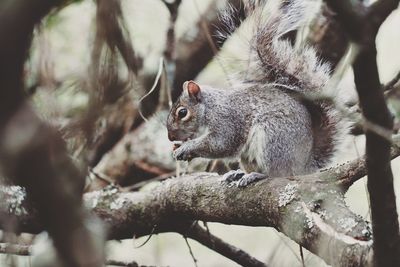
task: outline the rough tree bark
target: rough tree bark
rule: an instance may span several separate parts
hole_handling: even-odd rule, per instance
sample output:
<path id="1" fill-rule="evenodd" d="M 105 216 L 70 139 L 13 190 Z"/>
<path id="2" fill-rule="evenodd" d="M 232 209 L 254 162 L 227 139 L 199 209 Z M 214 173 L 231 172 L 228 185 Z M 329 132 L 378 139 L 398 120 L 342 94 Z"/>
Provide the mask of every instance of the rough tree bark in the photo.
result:
<path id="1" fill-rule="evenodd" d="M 194 220 L 200 220 L 252 226 L 267 226 L 275 228 L 334 266 L 369 266 L 372 255 L 372 240 L 369 224 L 353 213 L 347 208 L 339 189 L 331 183 L 321 180 L 318 175 L 302 177 L 281 178 L 266 180 L 244 189 L 240 189 L 234 186 L 228 186 L 220 182 L 218 175 L 207 173 L 199 173 L 165 181 L 150 192 L 120 193 L 115 187 L 84 194 L 85 204 L 109 226 L 109 239 L 122 239 L 164 232 L 185 232 L 188 222 Z M 7 210 L 12 212 L 16 210 L 23 211 L 15 214 L 21 223 L 21 231 L 37 232 L 42 229 L 40 224 L 34 216 L 34 212 L 26 205 L 24 198 L 20 196 L 22 206 Z M 8 195 L 5 203 L 13 203 L 12 195 Z"/>

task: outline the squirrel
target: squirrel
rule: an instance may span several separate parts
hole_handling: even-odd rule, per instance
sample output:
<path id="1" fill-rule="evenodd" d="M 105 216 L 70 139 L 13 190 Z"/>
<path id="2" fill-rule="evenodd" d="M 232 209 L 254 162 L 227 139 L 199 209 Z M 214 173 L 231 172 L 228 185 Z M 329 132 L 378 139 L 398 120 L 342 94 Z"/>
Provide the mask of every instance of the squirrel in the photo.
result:
<path id="1" fill-rule="evenodd" d="M 227 172 L 223 178 L 228 182 L 235 182 L 240 188 L 264 178 L 308 174 L 327 166 L 338 146 L 342 132 L 341 119 L 332 102 L 328 98 L 314 97 L 324 93 L 324 89 L 330 77 L 330 67 L 320 61 L 312 48 L 306 46 L 294 47 L 289 41 L 281 38 L 287 33 L 297 29 L 305 23 L 306 11 L 316 2 L 304 0 L 284 1 L 267 1 L 268 14 L 265 20 L 258 20 L 258 24 L 249 46 L 250 53 L 247 71 L 236 76 L 231 89 L 219 89 L 189 81 L 184 83 L 182 94 L 172 107 L 167 119 L 168 138 L 175 143 L 174 156 L 177 160 L 190 160 L 197 157 L 212 158 L 239 158 L 241 165 L 245 172 L 239 169 Z"/>

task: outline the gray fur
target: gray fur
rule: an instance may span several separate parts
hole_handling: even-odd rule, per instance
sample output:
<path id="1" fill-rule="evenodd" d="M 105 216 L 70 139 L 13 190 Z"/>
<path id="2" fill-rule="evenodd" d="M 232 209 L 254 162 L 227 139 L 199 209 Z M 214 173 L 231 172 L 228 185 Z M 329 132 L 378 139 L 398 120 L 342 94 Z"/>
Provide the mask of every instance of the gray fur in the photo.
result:
<path id="1" fill-rule="evenodd" d="M 329 67 L 321 63 L 311 48 L 303 47 L 295 50 L 288 42 L 278 39 L 284 34 L 301 26 L 304 21 L 304 14 L 313 1 L 301 0 L 292 1 L 282 9 L 276 1 L 269 0 L 267 20 L 263 21 L 259 14 L 258 26 L 250 45 L 250 60 L 248 70 L 244 73 L 237 75 L 234 87 L 227 90 L 216 89 L 206 86 L 200 86 L 200 93 L 193 98 L 185 88 L 180 98 L 171 110 L 167 123 L 170 139 L 185 141 L 173 153 L 178 160 L 189 160 L 196 157 L 215 158 L 240 158 L 243 167 L 247 173 L 256 172 L 272 177 L 296 175 L 314 172 L 327 164 L 336 148 L 337 137 L 340 131 L 338 114 L 334 112 L 332 104 L 325 100 L 309 101 L 309 94 L 320 94 L 329 79 Z M 186 107 L 191 115 L 187 121 L 181 121 L 176 115 L 176 109 L 182 106 Z M 239 183 L 245 185 L 260 178 L 260 174 L 243 175 Z"/>

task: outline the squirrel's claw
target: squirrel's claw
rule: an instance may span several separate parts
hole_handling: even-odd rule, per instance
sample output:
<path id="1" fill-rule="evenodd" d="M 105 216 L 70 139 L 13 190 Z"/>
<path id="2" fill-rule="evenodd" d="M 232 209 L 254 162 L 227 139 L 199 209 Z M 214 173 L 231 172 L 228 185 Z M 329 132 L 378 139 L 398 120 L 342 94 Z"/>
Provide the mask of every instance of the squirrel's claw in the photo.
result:
<path id="1" fill-rule="evenodd" d="M 229 183 L 234 182 L 232 181 L 237 181 L 242 178 L 245 174 L 246 173 L 239 169 L 237 170 L 231 170 L 224 174 L 222 178 L 223 181 Z"/>
<path id="2" fill-rule="evenodd" d="M 267 175 L 255 172 L 251 172 L 251 173 L 243 175 L 237 182 L 237 186 L 240 187 L 245 187 L 250 184 L 267 178 Z"/>
<path id="3" fill-rule="evenodd" d="M 247 174 L 243 171 L 239 169 L 237 170 L 232 170 L 228 172 L 223 175 L 222 180 L 230 185 L 233 181 L 237 187 L 245 187 L 250 184 L 263 179 L 267 178 L 267 175 L 261 173 L 253 172 Z"/>
<path id="4" fill-rule="evenodd" d="M 173 151 L 173 156 L 176 160 L 183 161 L 189 161 L 193 158 L 190 152 L 185 149 L 185 147 L 181 146 L 177 148 Z"/>

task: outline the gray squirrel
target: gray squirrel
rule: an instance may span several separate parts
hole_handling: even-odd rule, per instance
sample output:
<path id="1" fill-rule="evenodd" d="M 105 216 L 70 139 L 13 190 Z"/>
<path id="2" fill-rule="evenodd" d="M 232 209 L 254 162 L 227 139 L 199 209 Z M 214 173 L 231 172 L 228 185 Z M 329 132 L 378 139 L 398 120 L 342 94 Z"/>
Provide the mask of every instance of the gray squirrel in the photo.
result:
<path id="1" fill-rule="evenodd" d="M 293 0 L 284 3 L 270 0 L 266 4 L 268 13 L 260 11 L 259 16 L 267 17 L 257 21 L 257 26 L 249 46 L 250 53 L 247 71 L 237 74 L 231 88 L 219 89 L 189 81 L 184 82 L 182 96 L 174 103 L 167 120 L 168 138 L 175 143 L 174 156 L 177 160 L 190 160 L 197 157 L 210 158 L 239 158 L 242 167 L 246 172 L 239 170 L 230 171 L 223 176 L 227 182 L 237 181 L 238 186 L 243 187 L 255 181 L 269 177 L 300 175 L 314 172 L 328 164 L 337 148 L 338 142 L 343 131 L 340 117 L 333 107 L 332 101 L 320 97 L 330 77 L 330 70 L 328 65 L 321 62 L 312 48 L 304 46 L 295 47 L 288 41 L 281 38 L 287 33 L 297 29 L 305 23 L 307 10 L 317 2 L 304 0 Z"/>

